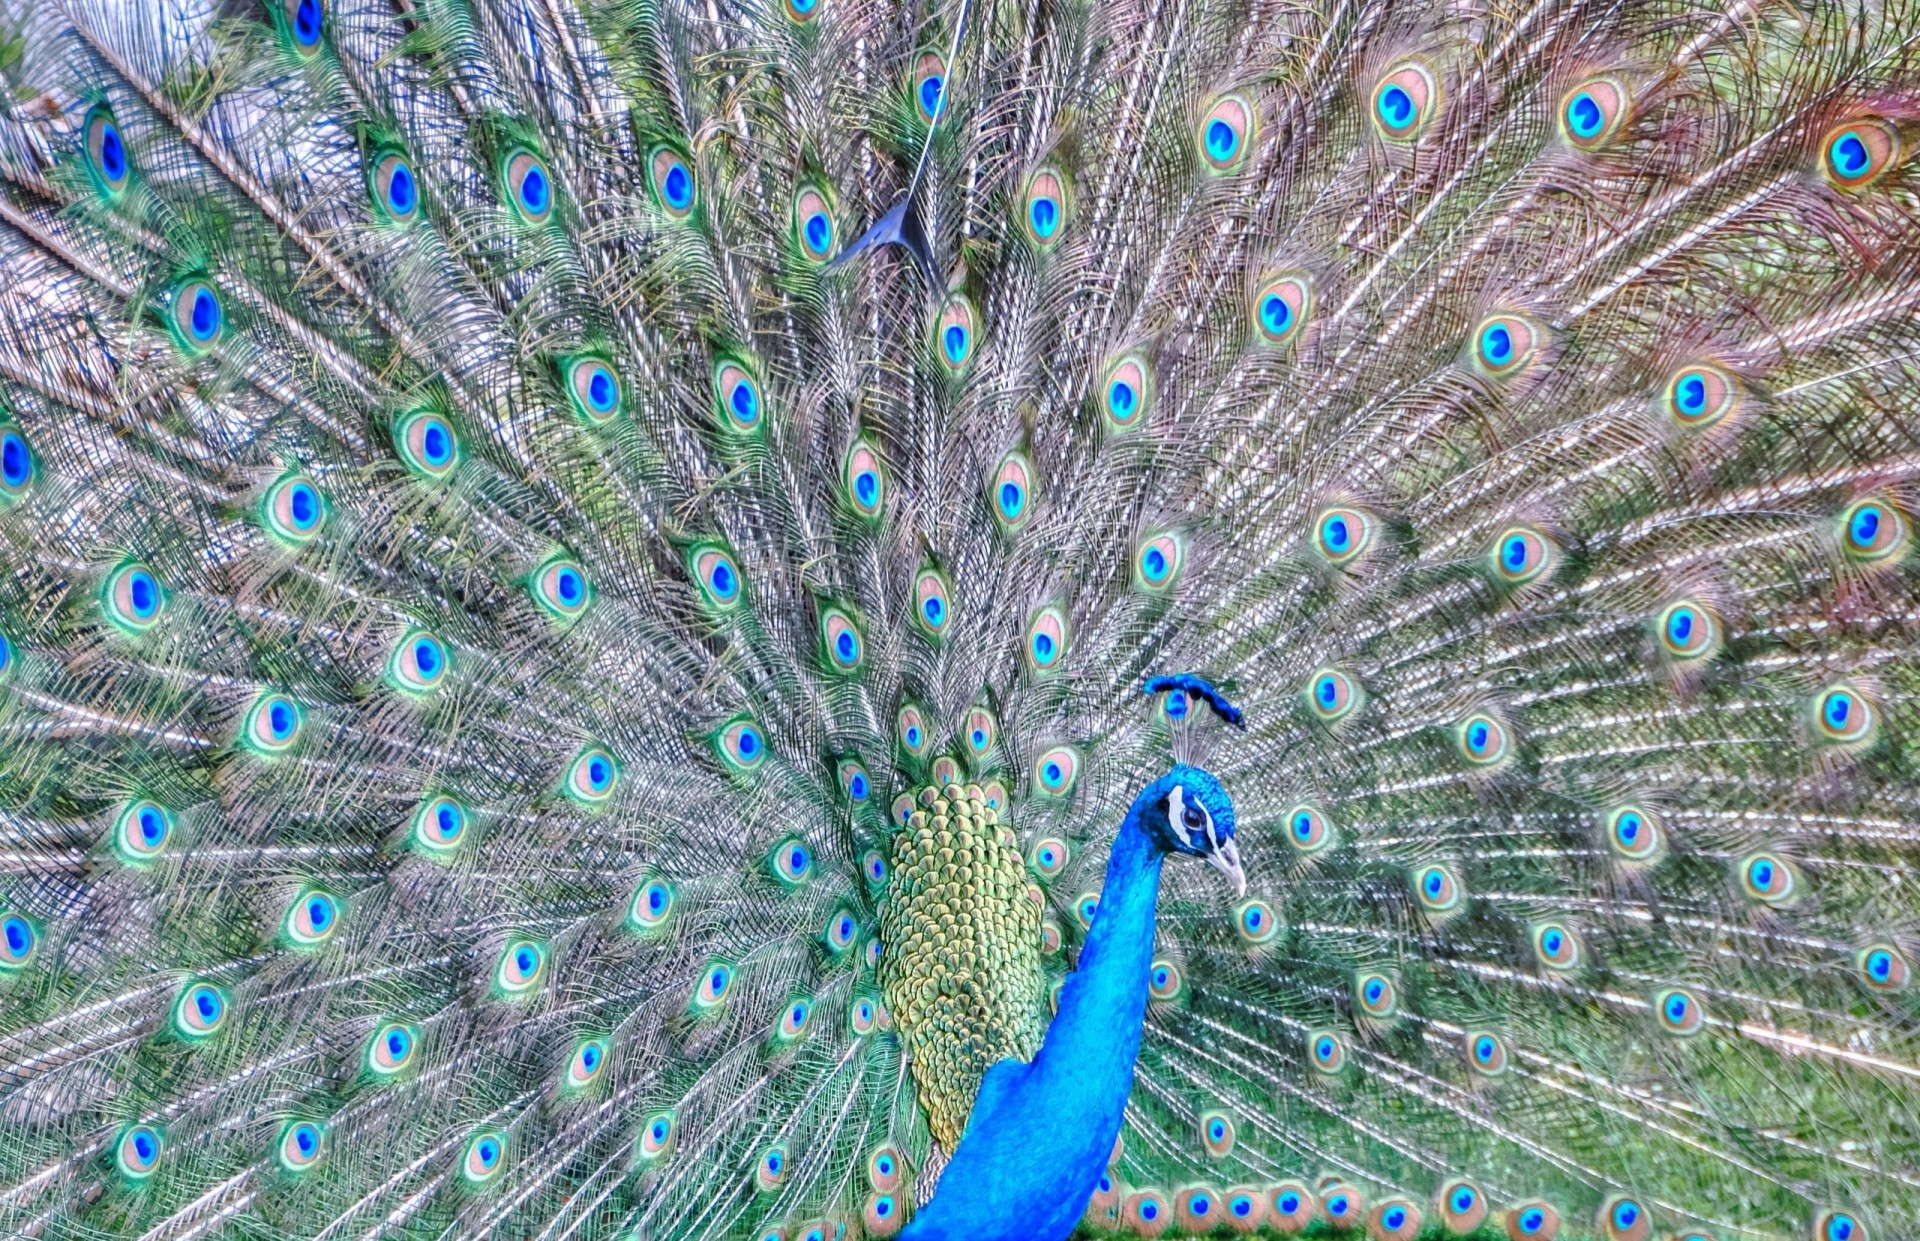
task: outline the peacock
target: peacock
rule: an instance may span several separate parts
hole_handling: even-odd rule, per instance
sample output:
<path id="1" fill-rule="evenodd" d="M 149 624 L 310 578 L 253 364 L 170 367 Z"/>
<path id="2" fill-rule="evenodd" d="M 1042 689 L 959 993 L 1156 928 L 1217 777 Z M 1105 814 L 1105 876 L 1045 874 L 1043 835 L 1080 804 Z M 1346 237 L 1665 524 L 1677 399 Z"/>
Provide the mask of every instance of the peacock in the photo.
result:
<path id="1" fill-rule="evenodd" d="M 0 0 L 0 1234 L 16 1237 L 1010 1241 L 1228 1235 L 1528 1241 L 1898 1241 L 1920 1219 L 1920 21 L 1909 0 Z"/>

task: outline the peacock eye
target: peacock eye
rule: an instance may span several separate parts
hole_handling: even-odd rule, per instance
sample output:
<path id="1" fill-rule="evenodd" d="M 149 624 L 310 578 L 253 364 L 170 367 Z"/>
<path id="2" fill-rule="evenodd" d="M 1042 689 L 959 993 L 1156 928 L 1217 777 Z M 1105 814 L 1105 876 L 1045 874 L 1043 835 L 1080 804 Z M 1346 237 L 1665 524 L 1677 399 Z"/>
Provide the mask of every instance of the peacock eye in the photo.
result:
<path id="1" fill-rule="evenodd" d="M 1517 315 L 1503 314 L 1486 319 L 1475 332 L 1473 340 L 1473 364 L 1479 372 L 1493 379 L 1508 379 L 1526 367 L 1540 352 L 1541 335 L 1531 322 Z"/>
<path id="2" fill-rule="evenodd" d="M 944 59 L 932 51 L 921 52 L 916 62 L 913 76 L 912 93 L 915 106 L 923 123 L 931 124 L 941 113 L 945 102 L 947 73 Z"/>
<path id="3" fill-rule="evenodd" d="M 1582 151 L 1595 151 L 1614 137 L 1628 116 L 1628 93 L 1620 82 L 1610 77 L 1597 77 L 1578 86 L 1563 99 L 1560 116 L 1563 134 L 1571 145 Z"/>
<path id="4" fill-rule="evenodd" d="M 934 332 L 936 352 L 943 367 L 957 377 L 972 359 L 976 345 L 976 327 L 977 317 L 971 301 L 963 295 L 955 294 L 946 301 L 937 317 Z"/>
<path id="5" fill-rule="evenodd" d="M 1144 421 L 1153 403 L 1154 391 L 1153 378 L 1148 361 L 1142 353 L 1130 352 L 1112 361 L 1106 368 L 1103 389 L 1102 411 L 1108 424 L 1116 431 L 1126 431 L 1138 426 Z"/>
<path id="6" fill-rule="evenodd" d="M 618 376 L 608 362 L 595 356 L 573 359 L 566 367 L 566 384 L 569 396 L 581 418 L 591 425 L 602 425 L 619 414 L 622 408 L 622 387 Z"/>
<path id="7" fill-rule="evenodd" d="M 677 151 L 665 146 L 653 149 L 648 160 L 648 168 L 652 189 L 662 210 L 672 219 L 683 220 L 691 215 L 695 203 L 696 181 L 691 165 Z"/>
<path id="8" fill-rule="evenodd" d="M 1033 486 L 1033 472 L 1031 464 L 1024 454 L 1017 451 L 1006 454 L 990 481 L 989 494 L 994 517 L 1004 530 L 1011 532 L 1023 527 L 1030 515 Z"/>
<path id="9" fill-rule="evenodd" d="M 164 1134 L 152 1125 L 141 1124 L 129 1127 L 122 1134 L 115 1146 L 115 1164 L 120 1173 L 129 1180 L 137 1182 L 147 1179 L 154 1173 L 165 1144 Z"/>
<path id="10" fill-rule="evenodd" d="M 530 151 L 521 148 L 509 156 L 504 167 L 504 178 L 510 202 L 522 220 L 531 224 L 543 223 L 550 215 L 553 204 L 553 186 L 546 165 Z"/>
<path id="11" fill-rule="evenodd" d="M 843 470 L 843 481 L 847 498 L 856 513 L 863 518 L 873 520 L 880 516 L 886 479 L 876 450 L 864 440 L 856 440 L 848 451 Z"/>
<path id="12" fill-rule="evenodd" d="M 764 410 L 761 392 L 757 381 L 741 363 L 724 357 L 714 367 L 714 384 L 717 404 L 724 426 L 738 434 L 754 432 L 759 428 Z"/>
<path id="13" fill-rule="evenodd" d="M 1664 400 L 1666 412 L 1677 425 L 1690 430 L 1702 430 L 1723 420 L 1735 407 L 1739 394 L 1738 384 L 1729 373 L 1716 366 L 1700 363 L 1682 368 L 1673 374 L 1666 385 Z"/>
<path id="14" fill-rule="evenodd" d="M 318 51 L 322 36 L 324 12 L 321 0 L 285 0 L 283 9 L 288 29 L 296 49 L 304 56 L 309 56 Z"/>
<path id="15" fill-rule="evenodd" d="M 1060 240 L 1066 216 L 1066 194 L 1063 177 L 1051 168 L 1044 168 L 1033 174 L 1027 186 L 1021 223 L 1030 242 L 1042 251 L 1048 249 Z"/>
<path id="16" fill-rule="evenodd" d="M 1217 173 L 1231 172 L 1242 163 L 1250 146 L 1254 122 L 1254 112 L 1250 104 L 1240 96 L 1230 95 L 1218 99 L 1202 119 L 1198 131 L 1199 152 L 1208 169 Z"/>
<path id="17" fill-rule="evenodd" d="M 1373 94 L 1373 121 L 1381 136 L 1391 142 L 1408 142 L 1417 137 L 1431 121 L 1438 101 L 1438 89 L 1432 73 L 1422 64 L 1410 61 L 1397 66 L 1380 80 Z"/>
<path id="18" fill-rule="evenodd" d="M 129 186 L 132 168 L 121 131 L 113 115 L 103 104 L 89 111 L 83 130 L 88 167 L 99 186 L 110 199 L 118 199 Z"/>
<path id="19" fill-rule="evenodd" d="M 218 294 L 212 285 L 204 280 L 192 280 L 182 285 L 172 294 L 170 322 L 175 336 L 183 350 L 192 356 L 212 350 L 220 341 L 224 327 L 224 311 Z"/>
<path id="20" fill-rule="evenodd" d="M 429 410 L 416 410 L 403 415 L 394 422 L 393 437 L 396 449 L 407 467 L 419 476 L 431 480 L 443 479 L 449 475 L 460 462 L 460 442 L 450 422 L 440 414 Z"/>
<path id="21" fill-rule="evenodd" d="M 295 545 L 308 542 L 318 534 L 327 517 L 327 508 L 323 496 L 313 482 L 304 476 L 297 475 L 280 480 L 271 486 L 262 498 L 259 511 L 265 525 L 282 542 Z"/>
<path id="22" fill-rule="evenodd" d="M 104 614 L 118 627 L 130 633 L 144 632 L 159 622 L 168 602 L 168 595 L 153 572 L 143 563 L 130 562 L 114 570 L 103 584 L 100 596 Z"/>
<path id="23" fill-rule="evenodd" d="M 9 505 L 23 496 L 37 472 L 34 455 L 25 437 L 14 426 L 0 423 L 0 506 Z"/>
<path id="24" fill-rule="evenodd" d="M 810 261 L 816 263 L 823 262 L 833 255 L 835 230 L 830 206 L 822 193 L 811 186 L 804 186 L 794 197 L 794 231 L 802 253 Z"/>
<path id="25" fill-rule="evenodd" d="M 400 153 L 390 151 L 380 156 L 373 165 L 370 178 L 372 196 L 381 213 L 396 224 L 410 223 L 417 217 L 420 205 L 418 184 L 411 166 Z"/>
<path id="26" fill-rule="evenodd" d="M 1828 132 L 1821 145 L 1823 172 L 1829 182 L 1838 188 L 1848 190 L 1863 188 L 1879 178 L 1899 159 L 1901 152 L 1898 132 L 1888 123 L 1877 118 L 1867 118 L 1844 124 Z"/>

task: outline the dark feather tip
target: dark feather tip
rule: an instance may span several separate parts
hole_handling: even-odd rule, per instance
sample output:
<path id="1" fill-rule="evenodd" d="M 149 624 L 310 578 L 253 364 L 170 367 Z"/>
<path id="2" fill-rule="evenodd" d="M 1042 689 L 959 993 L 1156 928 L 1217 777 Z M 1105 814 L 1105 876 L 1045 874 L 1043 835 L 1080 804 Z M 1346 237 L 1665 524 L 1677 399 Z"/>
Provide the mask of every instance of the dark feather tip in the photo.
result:
<path id="1" fill-rule="evenodd" d="M 1231 703 L 1212 683 L 1193 674 L 1175 674 L 1148 679 L 1142 691 L 1150 695 L 1173 690 L 1185 691 L 1191 698 L 1204 699 L 1217 715 L 1232 726 L 1244 730 L 1246 726 L 1242 711 Z"/>

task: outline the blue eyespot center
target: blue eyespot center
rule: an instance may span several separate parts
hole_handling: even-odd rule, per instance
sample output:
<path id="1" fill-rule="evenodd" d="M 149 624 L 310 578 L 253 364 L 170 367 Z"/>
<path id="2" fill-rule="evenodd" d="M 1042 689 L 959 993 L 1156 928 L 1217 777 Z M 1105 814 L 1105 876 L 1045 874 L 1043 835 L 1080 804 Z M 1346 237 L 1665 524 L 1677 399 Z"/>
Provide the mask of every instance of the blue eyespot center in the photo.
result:
<path id="1" fill-rule="evenodd" d="M 1490 733 L 1487 725 L 1483 723 L 1475 723 L 1469 730 L 1468 739 L 1470 747 L 1477 751 L 1484 750 L 1488 745 Z"/>
<path id="2" fill-rule="evenodd" d="M 396 1030 L 388 1033 L 386 1040 L 386 1044 L 389 1054 L 396 1059 L 406 1055 L 410 1041 L 404 1032 Z"/>
<path id="3" fill-rule="evenodd" d="M 666 173 L 662 184 L 663 194 L 669 205 L 679 211 L 689 205 L 692 195 L 692 179 L 685 165 L 676 161 Z"/>
<path id="4" fill-rule="evenodd" d="M 919 98 L 922 111 L 930 117 L 937 115 L 941 105 L 944 91 L 944 79 L 937 74 L 926 78 L 921 84 L 919 90 Z"/>
<path id="5" fill-rule="evenodd" d="M 1382 1223 L 1388 1230 L 1396 1230 L 1402 1227 L 1406 1221 L 1406 1213 L 1403 1208 L 1396 1206 L 1388 1209 L 1382 1216 Z"/>
<path id="6" fill-rule="evenodd" d="M 219 328 L 221 313 L 218 301 L 210 291 L 203 287 L 195 290 L 190 315 L 191 331 L 195 338 L 203 342 L 212 338 Z"/>
<path id="7" fill-rule="evenodd" d="M 1892 959 L 1890 954 L 1884 950 L 1874 950 L 1867 958 L 1867 971 L 1875 980 L 1883 982 L 1889 979 L 1892 973 Z"/>
<path id="8" fill-rule="evenodd" d="M 157 585 L 153 578 L 143 571 L 136 571 L 129 576 L 129 597 L 135 614 L 143 619 L 152 615 L 158 605 L 158 592 Z"/>
<path id="9" fill-rule="evenodd" d="M 1688 1003 L 1684 996 L 1675 995 L 1669 998 L 1665 1007 L 1666 1014 L 1670 1021 L 1679 1022 L 1686 1017 L 1688 1010 Z"/>
<path id="10" fill-rule="evenodd" d="M 320 38 L 321 16 L 319 0 L 302 0 L 296 10 L 293 23 L 293 32 L 297 41 L 303 46 L 312 47 Z"/>
<path id="11" fill-rule="evenodd" d="M 1676 386 L 1676 399 L 1681 412 L 1690 416 L 1697 416 L 1705 412 L 1706 406 L 1706 384 L 1704 378 L 1696 374 L 1688 374 Z"/>
<path id="12" fill-rule="evenodd" d="M 538 214 L 546 210 L 550 196 L 550 189 L 546 175 L 540 167 L 536 165 L 529 168 L 522 180 L 520 188 L 520 196 L 523 206 L 531 213 Z"/>
<path id="13" fill-rule="evenodd" d="M 824 213 L 814 213 L 805 221 L 804 232 L 808 247 L 816 253 L 824 253 L 831 241 L 831 223 Z"/>
<path id="14" fill-rule="evenodd" d="M 126 175 L 127 163 L 124 145 L 116 126 L 109 123 L 102 126 L 101 132 L 99 158 L 102 172 L 107 180 L 117 182 Z"/>
<path id="15" fill-rule="evenodd" d="M 1843 691 L 1837 691 L 1828 695 L 1824 707 L 1824 716 L 1829 726 L 1836 730 L 1845 729 L 1852 714 L 1851 696 Z"/>
<path id="16" fill-rule="evenodd" d="M 1408 128 L 1414 120 L 1415 104 L 1409 93 L 1401 86 L 1394 84 L 1386 87 L 1379 95 L 1377 105 L 1379 116 L 1389 129 L 1398 131 Z"/>
<path id="17" fill-rule="evenodd" d="M 1205 136 L 1206 149 L 1211 157 L 1217 162 L 1223 162 L 1232 158 L 1239 145 L 1240 139 L 1233 126 L 1224 120 L 1216 118 L 1208 123 Z"/>
<path id="18" fill-rule="evenodd" d="M 307 909 L 309 922 L 315 931 L 324 931 L 330 924 L 333 917 L 332 902 L 320 897 L 315 897 L 309 901 Z"/>
<path id="19" fill-rule="evenodd" d="M 1270 334 L 1278 335 L 1286 331 L 1293 319 L 1293 311 L 1284 298 L 1276 294 L 1270 294 L 1262 301 L 1261 314 L 1263 323 Z"/>
<path id="20" fill-rule="evenodd" d="M 867 777 L 863 774 L 857 772 L 849 783 L 849 791 L 854 800 L 859 801 L 865 800 L 869 792 L 869 785 Z"/>
<path id="21" fill-rule="evenodd" d="M 616 397 L 617 389 L 609 372 L 604 368 L 596 368 L 589 381 L 588 388 L 588 398 L 596 409 L 604 411 L 612 406 Z"/>
<path id="22" fill-rule="evenodd" d="M 1475 1043 L 1475 1054 L 1477 1059 L 1483 1062 L 1493 1060 L 1497 1046 L 1493 1039 L 1484 1036 Z"/>
<path id="23" fill-rule="evenodd" d="M 1866 146 L 1854 131 L 1846 131 L 1832 143 L 1831 152 L 1834 165 L 1841 175 L 1849 178 L 1858 177 L 1868 170 L 1871 160 Z"/>
<path id="24" fill-rule="evenodd" d="M 879 487 L 877 476 L 871 471 L 862 471 L 856 476 L 854 485 L 855 493 L 861 504 L 870 507 L 877 501 Z"/>
<path id="25" fill-rule="evenodd" d="M 944 329 L 942 338 L 944 350 L 949 361 L 956 364 L 963 360 L 966 354 L 968 337 L 966 329 L 958 324 L 951 324 Z"/>
<path id="26" fill-rule="evenodd" d="M 275 739 L 283 739 L 291 733 L 294 723 L 294 712 L 285 702 L 276 701 L 269 707 L 268 718 L 269 728 Z"/>
<path id="27" fill-rule="evenodd" d="M 596 757 L 589 761 L 588 768 L 588 779 L 597 788 L 604 786 L 611 778 L 612 773 L 610 764 L 604 758 Z"/>
<path id="28" fill-rule="evenodd" d="M 1124 419 L 1132 414 L 1137 400 L 1133 387 L 1124 381 L 1116 381 L 1109 390 L 1109 406 L 1115 414 Z"/>
<path id="29" fill-rule="evenodd" d="M 165 824 L 161 815 L 150 807 L 139 811 L 138 824 L 142 838 L 149 846 L 158 845 L 165 832 Z"/>
<path id="30" fill-rule="evenodd" d="M 730 396 L 730 403 L 736 417 L 743 423 L 753 423 L 758 417 L 758 400 L 756 391 L 751 383 L 743 381 L 736 384 Z"/>
<path id="31" fill-rule="evenodd" d="M 31 467 L 31 457 L 23 437 L 9 430 L 0 440 L 0 474 L 8 486 L 17 488 L 27 481 Z"/>
<path id="32" fill-rule="evenodd" d="M 923 603 L 923 612 L 929 624 L 937 626 L 943 622 L 945 615 L 944 605 L 938 597 L 928 597 Z"/>
<path id="33" fill-rule="evenodd" d="M 1159 1211 L 1158 1204 L 1149 1199 L 1141 1204 L 1140 1213 L 1143 1219 L 1150 1221 L 1158 1217 Z"/>
<path id="34" fill-rule="evenodd" d="M 1496 323 L 1485 330 L 1482 336 L 1482 351 L 1487 361 L 1494 366 L 1507 364 L 1513 357 L 1513 345 L 1510 331 L 1505 325 Z"/>
<path id="35" fill-rule="evenodd" d="M 1614 1225 L 1618 1228 L 1623 1230 L 1632 1228 L 1638 1220 L 1640 1212 L 1637 1204 L 1629 1201 L 1617 1204 L 1613 1213 Z"/>
<path id="36" fill-rule="evenodd" d="M 316 522 L 319 516 L 319 507 L 317 494 L 309 485 L 296 483 L 289 491 L 289 511 L 295 525 L 303 529 L 310 527 Z"/>
<path id="37" fill-rule="evenodd" d="M 1282 1213 L 1291 1216 L 1299 1210 L 1301 1205 L 1301 1198 L 1297 1193 L 1287 1192 L 1280 1197 L 1278 1204 Z"/>
<path id="38" fill-rule="evenodd" d="M 1528 1233 L 1537 1233 L 1544 1227 L 1545 1221 L 1544 1213 L 1537 1208 L 1531 1208 L 1521 1213 L 1520 1222 L 1522 1231 Z"/>
<path id="39" fill-rule="evenodd" d="M 1323 528 L 1326 546 L 1337 553 L 1346 551 L 1350 545 L 1351 536 L 1348 524 L 1343 517 L 1335 516 L 1328 519 Z"/>
<path id="40" fill-rule="evenodd" d="M 26 953 L 32 945 L 33 937 L 31 928 L 22 917 L 14 916 L 5 920 L 4 935 L 10 955 L 17 959 Z"/>
<path id="41" fill-rule="evenodd" d="M 760 740 L 758 735 L 753 729 L 744 729 L 740 734 L 737 744 L 739 752 L 743 758 L 750 758 L 757 753 L 760 747 Z"/>
<path id="42" fill-rule="evenodd" d="M 562 601 L 569 604 L 577 603 L 584 595 L 584 584 L 580 574 L 570 569 L 564 569 L 557 575 L 556 590 Z"/>
<path id="43" fill-rule="evenodd" d="M 424 428 L 422 436 L 422 452 L 429 465 L 442 465 L 450 458 L 452 451 L 452 443 L 450 434 L 445 426 L 437 421 L 432 421 Z"/>
<path id="44" fill-rule="evenodd" d="M 1864 548 L 1870 547 L 1877 538 L 1881 522 L 1881 515 L 1877 506 L 1867 505 L 1857 511 L 1850 524 L 1849 531 L 1850 538 L 1855 545 Z M 13 481 L 11 457 L 8 458 L 8 481 Z M 10 454 L 13 442 L 9 440 L 7 447 Z"/>
<path id="45" fill-rule="evenodd" d="M 153 1160 L 157 1152 L 157 1146 L 150 1132 L 143 1130 L 136 1133 L 133 1138 L 133 1144 L 136 1155 L 142 1163 Z"/>
<path id="46" fill-rule="evenodd" d="M 411 213 L 417 201 L 417 192 L 413 176 L 405 163 L 396 163 L 393 167 L 388 180 L 387 195 L 389 208 L 397 215 L 406 215 Z"/>
<path id="47" fill-rule="evenodd" d="M 317 1145 L 317 1133 L 309 1126 L 302 1125 L 296 1128 L 294 1135 L 295 1143 L 303 1154 L 311 1154 Z"/>
<path id="48" fill-rule="evenodd" d="M 1578 137 L 1591 138 L 1600 132 L 1604 119 L 1604 113 L 1589 92 L 1582 91 L 1568 104 L 1567 117 L 1569 127 Z"/>
<path id="49" fill-rule="evenodd" d="M 710 582 L 716 594 L 726 597 L 733 595 L 735 585 L 735 576 L 732 569 L 723 560 L 715 564 L 710 575 Z"/>
<path id="50" fill-rule="evenodd" d="M 1043 632 L 1035 635 L 1033 639 L 1033 648 L 1036 659 L 1042 662 L 1052 659 L 1056 644 L 1050 635 Z"/>
<path id="51" fill-rule="evenodd" d="M 1058 204 L 1050 197 L 1036 197 L 1030 207 L 1030 217 L 1034 233 L 1043 239 L 1050 238 L 1058 227 L 1059 215 Z"/>
<path id="52" fill-rule="evenodd" d="M 1003 514 L 1009 518 L 1018 516 L 1023 506 L 1024 493 L 1019 484 L 1011 481 L 1003 482 L 999 490 L 999 502 Z"/>

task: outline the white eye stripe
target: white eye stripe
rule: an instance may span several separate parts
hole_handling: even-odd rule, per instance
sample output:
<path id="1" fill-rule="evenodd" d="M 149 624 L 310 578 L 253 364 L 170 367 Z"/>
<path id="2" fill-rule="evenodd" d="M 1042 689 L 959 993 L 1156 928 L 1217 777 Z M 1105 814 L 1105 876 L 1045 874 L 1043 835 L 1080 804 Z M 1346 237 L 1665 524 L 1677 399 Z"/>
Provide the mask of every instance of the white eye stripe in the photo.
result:
<path id="1" fill-rule="evenodd" d="M 1202 847 L 1203 842 L 1217 849 L 1217 838 L 1213 818 L 1204 803 L 1196 801 L 1192 804 L 1204 819 L 1202 828 L 1189 828 L 1186 823 L 1186 803 L 1184 786 L 1175 785 L 1170 792 L 1167 800 L 1169 824 L 1177 831 L 1185 832 L 1194 848 Z"/>

